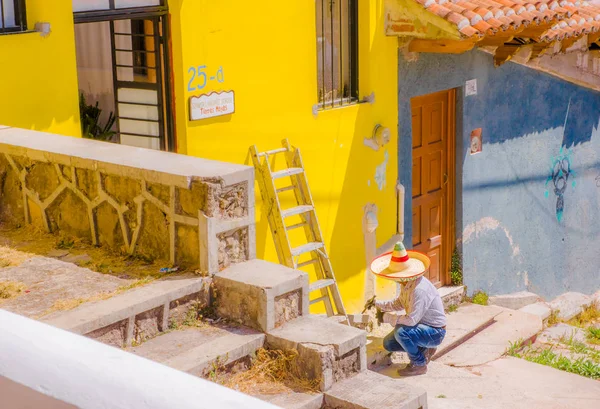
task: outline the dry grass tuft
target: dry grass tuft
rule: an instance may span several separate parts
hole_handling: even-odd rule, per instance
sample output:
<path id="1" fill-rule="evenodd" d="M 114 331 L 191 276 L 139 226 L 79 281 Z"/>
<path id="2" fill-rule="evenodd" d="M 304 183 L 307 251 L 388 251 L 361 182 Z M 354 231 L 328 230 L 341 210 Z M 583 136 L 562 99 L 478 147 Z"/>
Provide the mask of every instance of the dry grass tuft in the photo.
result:
<path id="1" fill-rule="evenodd" d="M 594 323 L 600 319 L 600 306 L 598 302 L 594 300 L 590 305 L 586 306 L 580 314 L 569 321 L 568 324 L 582 328 Z"/>
<path id="2" fill-rule="evenodd" d="M 58 249 L 66 251 L 73 256 L 85 254 L 92 260 L 75 264 L 101 273 L 119 277 L 125 275 L 132 278 L 141 279 L 147 277 L 157 278 L 165 275 L 159 271 L 161 267 L 169 266 L 168 262 L 154 262 L 146 257 L 138 255 L 131 256 L 124 251 L 101 246 L 94 246 L 87 240 L 69 236 L 64 233 L 50 234 L 34 225 L 28 225 L 21 227 L 8 229 L 0 227 L 0 235 L 3 240 L 3 245 L 0 245 L 0 260 L 11 260 L 10 266 L 17 266 L 27 259 L 37 255 L 47 257 L 49 253 Z M 184 273 L 186 269 L 180 266 L 178 273 Z"/>
<path id="3" fill-rule="evenodd" d="M 0 246 L 0 268 L 15 266 L 18 266 L 25 261 L 30 258 L 34 256 L 34 254 L 29 253 L 16 250 L 12 248 L 5 246 Z"/>
<path id="4" fill-rule="evenodd" d="M 102 293 L 86 298 L 62 299 L 57 300 L 50 308 L 35 318 L 38 319 L 58 311 L 67 311 L 75 308 L 84 303 L 100 301 L 105 300 L 129 290 L 132 289 L 143 286 L 150 283 L 156 279 L 150 277 L 146 277 L 135 281 L 128 285 L 119 287 L 115 291 Z"/>
<path id="5" fill-rule="evenodd" d="M 10 281 L 2 281 L 0 284 L 0 299 L 8 299 L 16 297 L 20 294 L 26 289 L 26 285 L 20 282 Z"/>
<path id="6" fill-rule="evenodd" d="M 245 393 L 269 395 L 288 392 L 291 390 L 297 392 L 319 392 L 320 380 L 312 380 L 300 375 L 296 369 L 295 362 L 298 356 L 297 352 L 293 351 L 269 350 L 260 348 L 256 353 L 256 357 L 253 361 L 251 368 L 247 371 L 238 373 L 221 382 L 225 386 Z"/>

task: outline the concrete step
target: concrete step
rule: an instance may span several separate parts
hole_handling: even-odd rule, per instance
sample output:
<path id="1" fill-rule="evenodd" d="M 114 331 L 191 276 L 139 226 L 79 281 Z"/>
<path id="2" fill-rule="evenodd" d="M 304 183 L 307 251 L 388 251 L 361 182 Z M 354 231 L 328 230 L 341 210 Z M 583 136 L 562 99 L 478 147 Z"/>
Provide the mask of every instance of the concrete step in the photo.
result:
<path id="1" fill-rule="evenodd" d="M 317 394 L 307 393 L 301 393 L 290 391 L 289 393 L 285 393 L 268 395 L 251 395 L 257 398 L 265 401 L 284 409 L 320 409 L 323 407 L 324 395 L 321 393 Z"/>
<path id="2" fill-rule="evenodd" d="M 259 348 L 264 347 L 265 335 L 244 327 L 222 325 L 204 326 L 187 328 L 170 332 L 152 339 L 137 347 L 128 348 L 128 351 L 171 367 L 194 375 L 204 377 L 216 366 L 220 367 L 230 365 L 249 357 Z"/>
<path id="3" fill-rule="evenodd" d="M 447 314 L 447 332 L 444 340 L 439 347 L 434 359 L 443 355 L 459 345 L 494 322 L 494 318 L 503 311 L 501 307 L 491 307 L 474 304 L 462 304 L 457 311 Z M 392 362 L 392 355 L 383 349 L 383 337 L 393 330 L 391 325 L 380 326 L 380 328 L 369 336 L 366 349 L 367 353 L 367 362 L 369 369 L 375 369 L 384 366 L 389 366 Z"/>
<path id="4" fill-rule="evenodd" d="M 423 388 L 409 385 L 403 381 L 379 374 L 372 371 L 366 371 L 337 383 L 330 390 L 325 392 L 325 408 L 348 409 L 423 409 L 427 408 L 427 393 Z"/>
<path id="5" fill-rule="evenodd" d="M 444 364 L 461 367 L 481 365 L 502 357 L 513 342 L 532 340 L 544 328 L 541 317 L 521 311 L 498 307 L 503 311 L 494 317 L 494 322 L 483 330 L 441 356 L 437 361 Z"/>
<path id="6" fill-rule="evenodd" d="M 294 350 L 298 351 L 299 355 L 297 362 L 301 371 L 308 377 L 314 379 L 321 379 L 321 391 L 327 390 L 336 382 L 353 375 L 366 369 L 366 332 L 346 325 L 341 325 L 335 321 L 325 318 L 314 316 L 304 316 L 288 322 L 280 327 L 268 332 L 266 343 L 271 349 Z"/>
<path id="7" fill-rule="evenodd" d="M 463 285 L 459 285 L 457 286 L 446 286 L 438 288 L 438 292 L 441 298 L 445 309 L 452 305 L 460 305 L 463 301 L 466 291 L 466 287 Z"/>
<path id="8" fill-rule="evenodd" d="M 68 331 L 87 336 L 110 345 L 121 347 L 129 345 L 135 340 L 141 342 L 156 335 L 160 332 L 168 329 L 170 322 L 182 320 L 190 307 L 201 305 L 207 306 L 210 302 L 210 278 L 193 278 L 173 277 L 175 278 L 156 281 L 141 287 L 132 289 L 105 300 L 86 303 L 72 310 L 56 313 L 42 320 L 46 323 Z"/>
<path id="9" fill-rule="evenodd" d="M 454 312 L 447 314 L 447 330 L 446 335 L 441 345 L 437 348 L 437 352 L 433 359 L 435 359 L 445 354 L 483 330 L 494 322 L 494 318 L 504 310 L 500 307 L 492 306 L 484 306 L 476 304 L 463 304 Z"/>

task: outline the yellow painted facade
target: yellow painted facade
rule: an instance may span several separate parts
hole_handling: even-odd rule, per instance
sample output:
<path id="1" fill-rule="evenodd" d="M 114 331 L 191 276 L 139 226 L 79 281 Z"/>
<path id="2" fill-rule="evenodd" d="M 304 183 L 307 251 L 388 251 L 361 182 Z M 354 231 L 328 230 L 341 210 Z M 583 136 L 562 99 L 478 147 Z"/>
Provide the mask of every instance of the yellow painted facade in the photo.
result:
<path id="1" fill-rule="evenodd" d="M 0 124 L 73 136 L 81 136 L 79 115 L 78 92 L 74 36 L 73 18 L 70 0 L 51 1 L 43 0 L 27 0 L 27 14 L 28 26 L 31 32 L 25 33 L 0 35 Z M 50 22 L 52 33 L 45 38 L 33 30 L 36 22 Z"/>
<path id="2" fill-rule="evenodd" d="M 249 164 L 248 147 L 255 143 L 260 150 L 278 148 L 283 137 L 301 149 L 318 215 L 346 307 L 350 311 L 358 311 L 363 305 L 366 262 L 363 228 L 364 206 L 374 202 L 379 209 L 377 239 L 379 246 L 396 234 L 397 124 L 397 37 L 385 37 L 384 0 L 359 1 L 359 94 L 361 98 L 375 93 L 375 102 L 322 111 L 314 116 L 311 108 L 317 103 L 317 51 L 315 3 L 302 1 L 284 2 L 277 1 L 245 2 L 233 0 L 211 1 L 171 0 L 172 28 L 179 151 L 192 155 L 214 159 Z M 193 122 L 189 121 L 188 100 L 191 95 L 230 90 L 235 91 L 235 114 Z M 257 202 L 257 256 L 268 260 L 277 261 L 265 215 Z M 206 64 L 208 74 L 223 68 L 224 83 L 211 82 L 200 92 L 188 92 L 188 69 Z M 363 139 L 370 136 L 377 123 L 391 129 L 391 142 L 378 152 L 364 145 Z M 375 179 L 376 168 L 386 161 L 385 186 L 380 190 Z"/>
<path id="3" fill-rule="evenodd" d="M 385 35 L 385 0 L 359 0 L 359 94 L 362 99 L 374 93 L 374 101 L 313 113 L 313 107 L 317 102 L 317 51 L 315 2 L 266 0 L 255 2 L 236 0 L 170 0 L 169 4 L 177 147 L 179 153 L 230 162 L 251 164 L 247 148 L 255 143 L 261 151 L 277 148 L 284 137 L 301 149 L 322 229 L 346 307 L 349 312 L 357 312 L 363 307 L 367 258 L 363 223 L 366 205 L 376 204 L 379 224 L 376 233 L 376 246 L 382 245 L 397 233 L 397 160 L 398 98 L 397 93 L 398 39 Z M 2 94 L 9 91 L 16 99 L 0 98 L 0 123 L 70 135 L 79 135 L 77 81 L 71 0 L 52 1 L 27 0 L 30 26 L 36 21 L 51 21 L 53 33 L 46 39 L 36 33 L 0 36 L 0 77 L 20 79 L 2 87 Z M 189 121 L 189 98 L 214 91 L 235 91 L 235 114 L 197 121 Z M 259 200 L 257 204 L 257 257 L 277 262 L 270 231 Z M 210 82 L 202 91 L 188 92 L 191 67 L 205 66 L 210 76 L 221 70 L 223 82 Z M 378 151 L 364 145 L 364 139 L 370 137 L 377 123 L 391 130 L 391 141 Z M 388 295 L 395 289 L 390 283 L 379 283 L 379 294 Z M 376 180 L 377 169 L 383 177 Z"/>

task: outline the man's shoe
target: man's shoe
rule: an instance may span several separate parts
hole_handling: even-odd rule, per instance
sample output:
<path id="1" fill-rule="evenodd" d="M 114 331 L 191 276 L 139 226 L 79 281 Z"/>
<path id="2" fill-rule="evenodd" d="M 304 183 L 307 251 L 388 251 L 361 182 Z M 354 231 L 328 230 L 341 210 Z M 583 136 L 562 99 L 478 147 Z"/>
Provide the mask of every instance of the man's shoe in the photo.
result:
<path id="1" fill-rule="evenodd" d="M 413 366 L 411 363 L 404 368 L 398 370 L 398 374 L 403 377 L 422 375 L 427 373 L 427 367 L 426 365 L 422 366 Z"/>
<path id="2" fill-rule="evenodd" d="M 437 351 L 437 348 L 428 348 L 425 352 L 425 356 L 427 364 L 429 364 L 429 363 L 434 356 Z"/>

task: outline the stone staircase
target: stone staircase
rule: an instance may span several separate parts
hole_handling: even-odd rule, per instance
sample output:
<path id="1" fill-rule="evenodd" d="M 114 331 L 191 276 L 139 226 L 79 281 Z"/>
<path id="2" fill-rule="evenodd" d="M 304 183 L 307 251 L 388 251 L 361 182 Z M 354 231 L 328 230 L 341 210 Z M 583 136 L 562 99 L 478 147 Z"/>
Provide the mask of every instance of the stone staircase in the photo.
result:
<path id="1" fill-rule="evenodd" d="M 367 370 L 367 339 L 365 331 L 338 323 L 334 320 L 308 314 L 309 294 L 308 277 L 305 273 L 260 260 L 251 260 L 233 265 L 211 277 L 173 277 L 130 290 L 106 300 L 87 303 L 69 311 L 54 314 L 44 319 L 48 323 L 117 347 L 125 348 L 130 352 L 194 375 L 209 378 L 216 369 L 227 371 L 242 371 L 247 368 L 254 353 L 260 348 L 290 350 L 297 351 L 296 369 L 311 379 L 320 380 L 319 393 L 292 392 L 278 395 L 255 396 L 284 408 L 295 409 L 348 408 L 377 409 L 382 408 L 414 409 L 427 408 L 427 395 L 423 389 Z M 189 315 L 204 309 L 212 309 L 222 320 L 204 321 L 197 326 L 181 325 Z"/>

